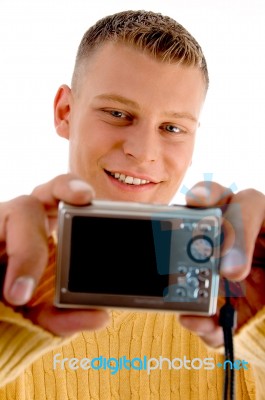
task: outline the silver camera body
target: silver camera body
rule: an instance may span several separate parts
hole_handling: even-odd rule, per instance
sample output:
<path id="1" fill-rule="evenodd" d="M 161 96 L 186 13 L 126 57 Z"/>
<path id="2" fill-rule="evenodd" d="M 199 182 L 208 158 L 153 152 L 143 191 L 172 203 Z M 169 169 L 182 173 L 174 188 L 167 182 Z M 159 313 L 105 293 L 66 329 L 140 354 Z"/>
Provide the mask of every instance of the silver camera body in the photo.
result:
<path id="1" fill-rule="evenodd" d="M 216 311 L 219 283 L 219 273 L 222 211 L 218 208 L 192 208 L 184 206 L 171 206 L 100 200 L 96 200 L 87 206 L 72 206 L 60 201 L 59 208 L 58 235 L 55 306 L 66 308 L 124 308 L 129 309 L 178 312 L 184 314 L 213 315 Z"/>

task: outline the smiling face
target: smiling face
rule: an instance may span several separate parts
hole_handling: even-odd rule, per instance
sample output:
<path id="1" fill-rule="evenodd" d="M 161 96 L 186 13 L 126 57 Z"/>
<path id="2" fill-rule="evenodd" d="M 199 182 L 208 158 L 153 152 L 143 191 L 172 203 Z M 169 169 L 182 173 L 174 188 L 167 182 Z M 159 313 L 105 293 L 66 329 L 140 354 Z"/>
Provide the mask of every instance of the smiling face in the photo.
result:
<path id="1" fill-rule="evenodd" d="M 55 99 L 55 124 L 58 134 L 70 140 L 69 165 L 70 171 L 87 181 L 94 187 L 97 198 L 114 200 L 159 203 L 168 203 L 175 194 L 191 162 L 196 132 L 199 122 L 199 118 L 205 97 L 205 83 L 202 73 L 198 68 L 162 62 L 127 45 L 118 43 L 109 42 L 98 49 L 87 62 L 74 92 L 64 85 L 60 88 Z"/>

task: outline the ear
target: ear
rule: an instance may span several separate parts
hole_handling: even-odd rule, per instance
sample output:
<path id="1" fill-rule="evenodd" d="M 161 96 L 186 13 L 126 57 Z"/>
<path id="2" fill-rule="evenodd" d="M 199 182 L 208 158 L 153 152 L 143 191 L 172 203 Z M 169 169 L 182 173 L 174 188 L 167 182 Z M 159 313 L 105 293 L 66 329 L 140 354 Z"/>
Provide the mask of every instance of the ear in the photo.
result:
<path id="1" fill-rule="evenodd" d="M 69 139 L 69 120 L 72 100 L 72 96 L 71 89 L 67 85 L 63 85 L 59 87 L 54 100 L 54 123 L 57 134 L 62 137 Z"/>

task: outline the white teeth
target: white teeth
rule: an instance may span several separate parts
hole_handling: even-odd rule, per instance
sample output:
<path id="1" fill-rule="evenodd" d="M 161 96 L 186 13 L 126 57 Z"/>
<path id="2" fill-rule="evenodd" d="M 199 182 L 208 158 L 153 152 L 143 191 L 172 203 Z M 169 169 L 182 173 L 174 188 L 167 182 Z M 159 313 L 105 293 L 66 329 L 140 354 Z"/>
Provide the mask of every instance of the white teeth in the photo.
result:
<path id="1" fill-rule="evenodd" d="M 121 174 L 117 172 L 114 173 L 111 173 L 111 175 L 120 181 L 128 184 L 137 185 L 143 185 L 149 183 L 151 182 L 143 179 L 135 178 L 131 176 L 127 176 L 123 174 Z"/>
<path id="2" fill-rule="evenodd" d="M 128 176 L 127 175 L 124 181 L 124 182 L 129 184 L 133 184 L 133 179 L 134 181 L 133 177 Z"/>
<path id="3" fill-rule="evenodd" d="M 142 184 L 141 183 L 141 179 L 139 178 L 134 178 L 133 180 L 133 184 L 138 185 Z"/>

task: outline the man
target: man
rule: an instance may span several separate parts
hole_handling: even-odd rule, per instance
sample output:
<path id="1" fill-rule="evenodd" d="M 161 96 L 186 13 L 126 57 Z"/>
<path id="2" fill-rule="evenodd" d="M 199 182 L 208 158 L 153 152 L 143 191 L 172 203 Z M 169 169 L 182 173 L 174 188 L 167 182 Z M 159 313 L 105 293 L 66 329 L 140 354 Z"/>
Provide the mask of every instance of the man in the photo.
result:
<path id="1" fill-rule="evenodd" d="M 127 367 L 118 371 L 114 361 L 125 356 L 127 360 L 141 357 L 189 360 L 211 358 L 216 362 L 224 360 L 204 345 L 217 348 L 222 346 L 222 331 L 216 318 L 186 317 L 177 318 L 175 314 L 113 311 L 108 318 L 107 312 L 95 310 L 83 311 L 59 310 L 52 306 L 52 295 L 56 246 L 50 235 L 56 227 L 58 201 L 63 200 L 76 205 L 89 204 L 93 198 L 167 204 L 172 200 L 191 162 L 197 128 L 208 85 L 208 74 L 205 58 L 196 40 L 180 25 L 171 19 L 151 12 L 127 11 L 107 17 L 90 28 L 83 38 L 79 47 L 71 88 L 63 84 L 57 92 L 54 103 L 54 117 L 57 133 L 69 141 L 69 166 L 70 172 L 36 188 L 30 196 L 23 196 L 0 205 L 0 233 L 3 259 L 7 254 L 8 262 L 0 311 L 1 381 L 0 398 L 35 399 L 161 399 L 220 398 L 223 384 L 223 370 L 186 368 L 151 368 L 150 373 Z M 264 266 L 264 224 L 265 204 L 264 195 L 252 189 L 235 194 L 213 182 L 210 192 L 206 185 L 199 184 L 194 187 L 187 200 L 190 205 L 241 204 L 244 240 L 246 254 L 244 258 L 238 248 L 231 246 L 234 232 L 227 232 L 224 247 L 230 247 L 222 262 L 222 276 L 236 280 L 246 279 L 246 297 L 238 299 L 239 322 L 236 349 L 240 357 L 253 364 L 256 376 L 255 384 L 251 369 L 243 367 L 237 371 L 237 383 L 238 399 L 252 398 L 255 390 L 260 394 L 259 382 L 262 382 L 264 361 L 264 337 L 265 331 L 263 270 L 255 267 L 258 262 Z M 96 365 L 92 368 L 88 360 L 96 359 L 100 362 L 101 358 L 113 360 L 104 367 Z M 227 218 L 234 222 L 234 231 L 238 228 L 228 207 Z"/>

